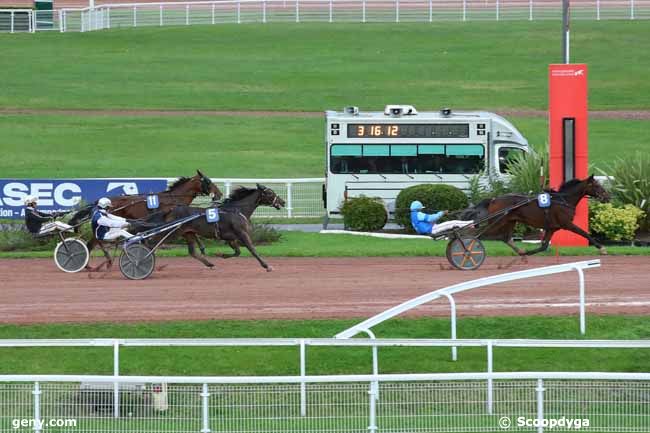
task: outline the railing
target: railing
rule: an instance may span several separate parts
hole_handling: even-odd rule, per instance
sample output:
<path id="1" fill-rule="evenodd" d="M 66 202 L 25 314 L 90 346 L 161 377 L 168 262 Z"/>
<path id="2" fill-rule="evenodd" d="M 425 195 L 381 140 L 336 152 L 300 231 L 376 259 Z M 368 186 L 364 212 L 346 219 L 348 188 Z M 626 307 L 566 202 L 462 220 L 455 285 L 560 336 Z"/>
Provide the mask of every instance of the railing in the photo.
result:
<path id="1" fill-rule="evenodd" d="M 0 32 L 8 32 L 12 33 L 21 32 L 34 32 L 35 29 L 34 16 L 32 9 L 0 9 Z"/>
<path id="2" fill-rule="evenodd" d="M 28 375 L 0 376 L 0 430 L 5 431 L 41 431 L 43 426 L 61 425 L 64 421 L 75 425 L 61 431 L 152 432 L 329 432 L 455 432 L 542 431 L 650 432 L 650 373 L 532 373 L 481 373 L 447 374 L 247 377 L 146 377 L 80 376 L 36 376 Z M 494 382 L 492 413 L 488 414 L 487 381 Z M 31 420 L 35 428 L 10 430 L 22 420 Z"/>

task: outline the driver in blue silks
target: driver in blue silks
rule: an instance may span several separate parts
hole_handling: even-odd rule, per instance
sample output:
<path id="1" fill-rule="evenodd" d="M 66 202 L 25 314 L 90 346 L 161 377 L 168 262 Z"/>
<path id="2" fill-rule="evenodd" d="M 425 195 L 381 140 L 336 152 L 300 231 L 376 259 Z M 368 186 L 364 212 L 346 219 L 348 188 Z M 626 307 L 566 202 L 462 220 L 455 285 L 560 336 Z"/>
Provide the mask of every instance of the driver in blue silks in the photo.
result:
<path id="1" fill-rule="evenodd" d="M 428 214 L 421 211 L 425 208 L 420 201 L 413 201 L 410 206 L 411 222 L 414 229 L 418 234 L 425 235 L 433 235 L 454 228 L 458 228 L 473 224 L 473 221 L 453 220 L 439 224 L 435 224 L 438 220 L 448 213 L 448 211 L 442 211 L 432 214 Z"/>

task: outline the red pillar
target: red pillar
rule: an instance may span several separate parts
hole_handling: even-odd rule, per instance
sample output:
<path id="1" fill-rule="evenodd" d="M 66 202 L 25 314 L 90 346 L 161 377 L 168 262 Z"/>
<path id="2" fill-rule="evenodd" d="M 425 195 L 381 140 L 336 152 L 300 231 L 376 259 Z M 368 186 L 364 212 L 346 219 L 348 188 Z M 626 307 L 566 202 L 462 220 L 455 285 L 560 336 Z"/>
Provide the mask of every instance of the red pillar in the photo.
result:
<path id="1" fill-rule="evenodd" d="M 588 176 L 588 132 L 587 85 L 587 64 L 551 64 L 549 68 L 549 172 L 550 187 L 556 189 L 564 182 L 573 178 L 584 178 Z M 558 246 L 588 246 L 588 240 L 565 230 L 560 230 L 552 237 L 552 244 Z M 579 202 L 574 220 L 575 224 L 588 231 L 588 215 L 587 198 Z"/>

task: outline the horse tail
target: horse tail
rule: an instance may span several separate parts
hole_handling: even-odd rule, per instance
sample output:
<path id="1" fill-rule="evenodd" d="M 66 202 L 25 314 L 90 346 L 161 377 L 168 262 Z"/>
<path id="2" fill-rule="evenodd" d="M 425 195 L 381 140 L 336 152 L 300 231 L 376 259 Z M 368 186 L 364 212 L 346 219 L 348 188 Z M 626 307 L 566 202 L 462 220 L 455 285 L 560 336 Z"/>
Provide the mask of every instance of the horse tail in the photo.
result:
<path id="1" fill-rule="evenodd" d="M 89 217 L 91 213 L 94 206 L 94 205 L 91 204 L 86 206 L 80 210 L 73 214 L 73 215 L 69 221 L 69 225 L 75 226 L 79 224 L 85 219 Z"/>
<path id="2" fill-rule="evenodd" d="M 460 215 L 460 220 L 469 220 L 478 221 L 486 218 L 489 213 L 488 208 L 492 200 L 491 197 L 483 200 L 477 204 L 462 211 Z"/>

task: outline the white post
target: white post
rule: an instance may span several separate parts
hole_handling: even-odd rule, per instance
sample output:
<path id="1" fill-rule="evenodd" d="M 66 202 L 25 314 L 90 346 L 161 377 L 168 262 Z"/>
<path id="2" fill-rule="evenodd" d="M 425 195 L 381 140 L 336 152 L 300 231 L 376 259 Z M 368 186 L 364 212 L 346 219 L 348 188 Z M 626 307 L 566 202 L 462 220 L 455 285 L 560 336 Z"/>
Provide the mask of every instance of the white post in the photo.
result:
<path id="1" fill-rule="evenodd" d="M 292 218 L 292 184 L 291 182 L 287 182 L 286 186 L 287 192 L 287 214 L 288 218 Z"/>
<path id="2" fill-rule="evenodd" d="M 163 4 L 160 4 L 159 9 L 159 26 L 163 27 Z"/>
<path id="3" fill-rule="evenodd" d="M 189 25 L 189 10 L 190 6 L 188 3 L 186 6 L 186 25 Z"/>
<path id="4" fill-rule="evenodd" d="M 487 404 L 488 414 L 491 415 L 493 414 L 493 379 L 489 378 L 487 382 Z M 493 349 L 492 342 L 490 339 L 487 344 L 487 372 L 491 374 L 493 371 Z"/>
<path id="5" fill-rule="evenodd" d="M 499 21 L 500 19 L 500 1 L 498 0 L 495 1 L 496 17 L 496 21 Z"/>
<path id="6" fill-rule="evenodd" d="M 366 0 L 362 0 L 362 22 L 365 23 L 366 23 Z"/>
<path id="7" fill-rule="evenodd" d="M 14 33 L 14 12 L 13 9 L 10 13 L 10 33 Z"/>
<path id="8" fill-rule="evenodd" d="M 399 0 L 395 0 L 395 19 L 396 23 L 399 23 Z"/>
<path id="9" fill-rule="evenodd" d="M 266 23 L 266 0 L 264 0 L 262 1 L 263 9 L 263 13 L 262 22 L 265 23 Z"/>
<path id="10" fill-rule="evenodd" d="M 93 0 L 89 0 L 89 7 L 90 9 L 94 9 L 95 7 L 95 1 Z"/>
<path id="11" fill-rule="evenodd" d="M 463 0 L 462 5 L 462 21 L 466 21 L 466 9 L 467 5 L 466 4 L 466 0 Z"/>
<path id="12" fill-rule="evenodd" d="M 596 12 L 597 20 L 600 20 L 600 0 L 597 0 L 596 3 Z"/>
<path id="13" fill-rule="evenodd" d="M 450 303 L 451 317 L 451 340 L 457 340 L 456 329 L 456 308 L 455 301 L 451 295 L 447 293 L 442 294 L 448 299 Z M 457 347 L 452 345 L 452 360 L 457 362 Z"/>
<path id="14" fill-rule="evenodd" d="M 300 22 L 300 17 L 299 4 L 299 0 L 296 0 L 295 5 L 295 22 L 298 23 Z"/>
<path id="15" fill-rule="evenodd" d="M 633 20 L 635 19 L 635 5 L 634 0 L 630 0 L 630 19 Z"/>
<path id="16" fill-rule="evenodd" d="M 376 422 L 376 409 L 377 393 L 377 389 L 374 382 L 372 382 L 368 391 L 369 397 L 369 425 L 367 429 L 370 433 L 375 433 L 378 429 Z"/>
<path id="17" fill-rule="evenodd" d="M 332 23 L 333 21 L 333 0 L 329 0 L 329 22 Z"/>
<path id="18" fill-rule="evenodd" d="M 40 397 L 41 393 L 40 389 L 39 382 L 34 382 L 34 389 L 32 393 L 34 397 L 33 399 L 34 403 L 34 412 L 33 416 L 34 420 L 34 431 L 38 432 L 42 430 L 41 422 L 40 409 Z"/>
<path id="19" fill-rule="evenodd" d="M 240 24 L 241 22 L 241 3 L 239 0 L 237 3 L 237 23 Z M 214 4 L 213 7 L 214 9 Z"/>
<path id="20" fill-rule="evenodd" d="M 544 393 L 543 380 L 538 378 L 538 384 L 536 389 L 537 393 L 537 417 L 540 426 L 536 429 L 538 433 L 543 433 L 544 429 L 541 420 L 543 420 L 544 414 Z"/>
<path id="21" fill-rule="evenodd" d="M 300 368 L 301 384 L 300 388 L 301 408 L 301 415 L 302 417 L 306 416 L 306 384 L 305 380 L 306 372 L 306 354 L 305 341 L 301 339 L 300 342 Z"/>
<path id="22" fill-rule="evenodd" d="M 433 0 L 429 0 L 429 22 L 432 22 L 433 20 Z"/>
<path id="23" fill-rule="evenodd" d="M 529 0 L 529 21 L 533 21 L 533 0 Z"/>
<path id="24" fill-rule="evenodd" d="M 137 6 L 134 6 L 133 9 L 133 27 L 137 27 Z"/>
<path id="25" fill-rule="evenodd" d="M 228 196 L 230 195 L 231 191 L 231 183 L 230 181 L 226 181 L 224 185 L 225 187 L 225 195 Z"/>
<path id="26" fill-rule="evenodd" d="M 201 433 L 210 433 L 211 431 L 209 427 L 209 398 L 210 394 L 209 393 L 208 384 L 204 383 L 202 389 L 202 393 L 200 394 L 202 398 L 202 426 Z"/>
<path id="27" fill-rule="evenodd" d="M 81 20 L 80 25 L 81 23 L 81 30 L 79 31 L 84 32 L 85 30 L 85 12 L 82 11 L 80 14 L 80 18 Z"/>
<path id="28" fill-rule="evenodd" d="M 119 341 L 115 339 L 113 343 L 114 359 L 114 376 L 115 378 L 119 377 Z M 114 385 L 114 418 L 119 418 L 119 382 L 115 380 Z"/>
<path id="29" fill-rule="evenodd" d="M 34 33 L 36 31 L 37 27 L 37 12 L 39 11 L 31 11 L 31 9 L 28 13 L 28 30 L 30 33 Z"/>
<path id="30" fill-rule="evenodd" d="M 575 268 L 579 276 L 579 307 L 580 327 L 580 331 L 583 336 L 586 332 L 585 303 L 585 290 L 584 273 L 581 268 Z"/>
<path id="31" fill-rule="evenodd" d="M 62 11 L 63 15 L 62 32 L 66 32 L 67 28 L 67 12 L 64 10 Z"/>
<path id="32" fill-rule="evenodd" d="M 60 32 L 64 32 L 63 19 L 64 21 L 64 11 L 60 9 L 58 12 L 59 18 L 59 28 Z"/>
<path id="33" fill-rule="evenodd" d="M 106 9 L 106 19 L 107 29 L 109 29 L 111 28 L 110 15 L 110 7 Z"/>

